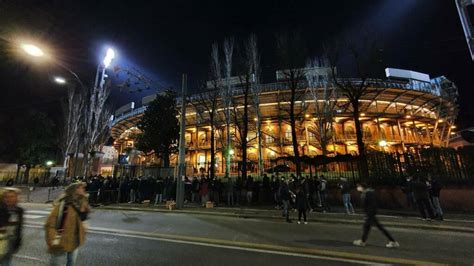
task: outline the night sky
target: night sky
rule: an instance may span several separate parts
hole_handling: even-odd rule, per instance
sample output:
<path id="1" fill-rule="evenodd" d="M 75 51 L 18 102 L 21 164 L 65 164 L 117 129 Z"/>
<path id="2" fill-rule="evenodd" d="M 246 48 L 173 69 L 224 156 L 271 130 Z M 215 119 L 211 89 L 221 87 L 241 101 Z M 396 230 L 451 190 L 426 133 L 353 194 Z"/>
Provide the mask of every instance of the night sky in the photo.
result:
<path id="1" fill-rule="evenodd" d="M 385 67 L 396 67 L 429 73 L 431 77 L 445 75 L 459 86 L 461 111 L 458 121 L 461 127 L 473 126 L 474 105 L 470 103 L 474 96 L 473 88 L 474 66 L 469 55 L 454 1 L 437 0 L 319 1 L 116 1 L 13 1 L 0 1 L 0 87 L 2 94 L 0 102 L 0 122 L 5 117 L 28 108 L 35 108 L 50 113 L 56 120 L 60 119 L 60 98 L 65 95 L 64 88 L 53 84 L 50 78 L 61 70 L 51 65 L 37 63 L 33 64 L 13 53 L 9 43 L 14 38 L 22 36 L 44 42 L 54 54 L 55 58 L 78 73 L 84 82 L 91 83 L 98 63 L 106 46 L 110 45 L 117 49 L 117 60 L 113 63 L 123 67 L 134 67 L 157 82 L 155 89 L 171 86 L 179 89 L 181 73 L 188 73 L 190 90 L 196 90 L 201 82 L 207 79 L 210 48 L 214 41 L 222 42 L 225 37 L 234 36 L 236 40 L 245 39 L 250 32 L 258 35 L 264 73 L 273 73 L 278 67 L 275 57 L 275 33 L 284 30 L 298 30 L 302 32 L 311 57 L 320 55 L 322 43 L 335 38 L 360 39 L 361 28 L 374 34 L 383 50 L 381 71 L 373 77 L 383 77 Z M 153 92 L 130 93 L 115 88 L 111 99 L 116 106 L 138 99 Z"/>

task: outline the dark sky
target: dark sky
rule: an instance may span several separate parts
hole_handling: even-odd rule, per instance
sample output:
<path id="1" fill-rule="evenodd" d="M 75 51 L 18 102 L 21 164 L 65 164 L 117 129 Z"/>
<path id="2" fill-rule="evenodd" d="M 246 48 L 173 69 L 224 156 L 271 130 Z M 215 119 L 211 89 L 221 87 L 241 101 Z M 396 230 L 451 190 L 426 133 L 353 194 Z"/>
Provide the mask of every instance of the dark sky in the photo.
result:
<path id="1" fill-rule="evenodd" d="M 134 67 L 164 86 L 179 87 L 181 73 L 188 73 L 190 89 L 196 89 L 200 81 L 206 80 L 211 42 L 221 41 L 228 36 L 234 36 L 237 40 L 246 38 L 252 32 L 257 34 L 262 55 L 263 71 L 271 72 L 276 70 L 274 34 L 287 28 L 300 30 L 306 40 L 311 56 L 317 56 L 322 43 L 335 38 L 358 38 L 362 29 L 375 35 L 383 49 L 383 65 L 375 76 L 383 76 L 384 67 L 399 67 L 428 73 L 432 76 L 445 75 L 459 86 L 461 111 L 459 122 L 461 126 L 472 126 L 474 107 L 470 102 L 474 99 L 473 84 L 474 65 L 469 55 L 454 1 L 438 0 L 316 1 L 155 1 L 72 1 L 56 0 L 0 1 L 0 48 L 0 87 L 1 91 L 0 112 L 6 115 L 31 106 L 52 113 L 58 113 L 59 99 L 64 93 L 64 89 L 51 83 L 49 78 L 60 70 L 51 65 L 43 64 L 32 64 L 14 54 L 6 41 L 22 35 L 48 44 L 57 59 L 78 73 L 85 82 L 92 82 L 96 66 L 107 44 L 117 48 L 117 59 L 115 63 L 121 66 Z M 112 98 L 116 106 L 141 97 L 150 92 L 132 94 L 114 89 Z"/>

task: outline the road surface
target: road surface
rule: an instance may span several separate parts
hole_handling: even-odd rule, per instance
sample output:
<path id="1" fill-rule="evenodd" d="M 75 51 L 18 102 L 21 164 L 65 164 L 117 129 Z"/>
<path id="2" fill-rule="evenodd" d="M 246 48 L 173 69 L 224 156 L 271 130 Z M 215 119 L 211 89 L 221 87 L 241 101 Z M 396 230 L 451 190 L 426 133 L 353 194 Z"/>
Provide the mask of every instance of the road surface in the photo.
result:
<path id="1" fill-rule="evenodd" d="M 352 241 L 360 237 L 361 226 L 323 223 L 314 222 L 307 225 L 289 224 L 285 222 L 200 215 L 108 210 L 94 210 L 88 223 L 89 229 L 86 244 L 81 248 L 78 261 L 79 265 L 270 265 L 322 265 L 395 264 L 414 264 L 425 265 L 434 263 L 474 265 L 474 234 L 398 228 L 388 228 L 402 246 L 395 250 L 385 248 L 386 240 L 375 228 L 369 237 L 369 245 L 364 248 L 352 246 Z M 44 242 L 44 231 L 42 226 L 51 207 L 47 205 L 26 204 L 26 222 L 23 245 L 21 249 L 14 259 L 17 265 L 46 265 L 49 259 Z M 316 220 L 318 214 L 312 214 Z"/>

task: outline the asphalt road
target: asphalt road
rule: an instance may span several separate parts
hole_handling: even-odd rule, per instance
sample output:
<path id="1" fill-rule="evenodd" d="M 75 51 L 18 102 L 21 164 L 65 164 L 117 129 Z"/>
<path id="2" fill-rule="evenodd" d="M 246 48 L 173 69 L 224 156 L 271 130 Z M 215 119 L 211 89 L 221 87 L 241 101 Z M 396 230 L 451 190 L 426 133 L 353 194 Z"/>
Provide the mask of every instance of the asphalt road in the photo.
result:
<path id="1" fill-rule="evenodd" d="M 133 211 L 95 210 L 91 216 L 86 244 L 81 248 L 78 265 L 337 265 L 378 263 L 427 265 L 433 263 L 474 265 L 474 234 L 470 234 L 397 228 L 388 228 L 402 246 L 395 250 L 385 248 L 386 239 L 375 229 L 371 233 L 368 246 L 364 248 L 352 247 L 352 241 L 360 237 L 361 231 L 360 226 L 320 223 L 313 223 L 306 225 L 288 224 L 284 222 L 170 213 L 158 213 Z M 50 207 L 43 205 L 25 205 L 27 212 L 23 246 L 14 259 L 17 265 L 46 265 L 49 257 L 45 250 L 43 224 Z"/>

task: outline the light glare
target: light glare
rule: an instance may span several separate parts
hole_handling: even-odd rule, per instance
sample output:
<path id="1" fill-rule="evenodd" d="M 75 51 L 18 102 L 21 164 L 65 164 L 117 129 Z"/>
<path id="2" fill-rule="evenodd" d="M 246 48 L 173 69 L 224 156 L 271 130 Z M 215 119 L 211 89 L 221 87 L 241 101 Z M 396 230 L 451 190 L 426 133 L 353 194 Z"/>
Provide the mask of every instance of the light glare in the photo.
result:
<path id="1" fill-rule="evenodd" d="M 40 57 L 44 56 L 44 52 L 37 46 L 32 44 L 21 44 L 21 48 L 28 54 L 35 57 Z"/>
<path id="2" fill-rule="evenodd" d="M 54 80 L 56 83 L 61 84 L 65 84 L 66 82 L 66 80 L 64 78 L 60 77 L 55 77 Z"/>
<path id="3" fill-rule="evenodd" d="M 110 64 L 113 59 L 114 59 L 115 55 L 115 53 L 113 49 L 109 48 L 108 47 L 106 55 L 104 59 L 103 63 L 106 69 Z"/>

